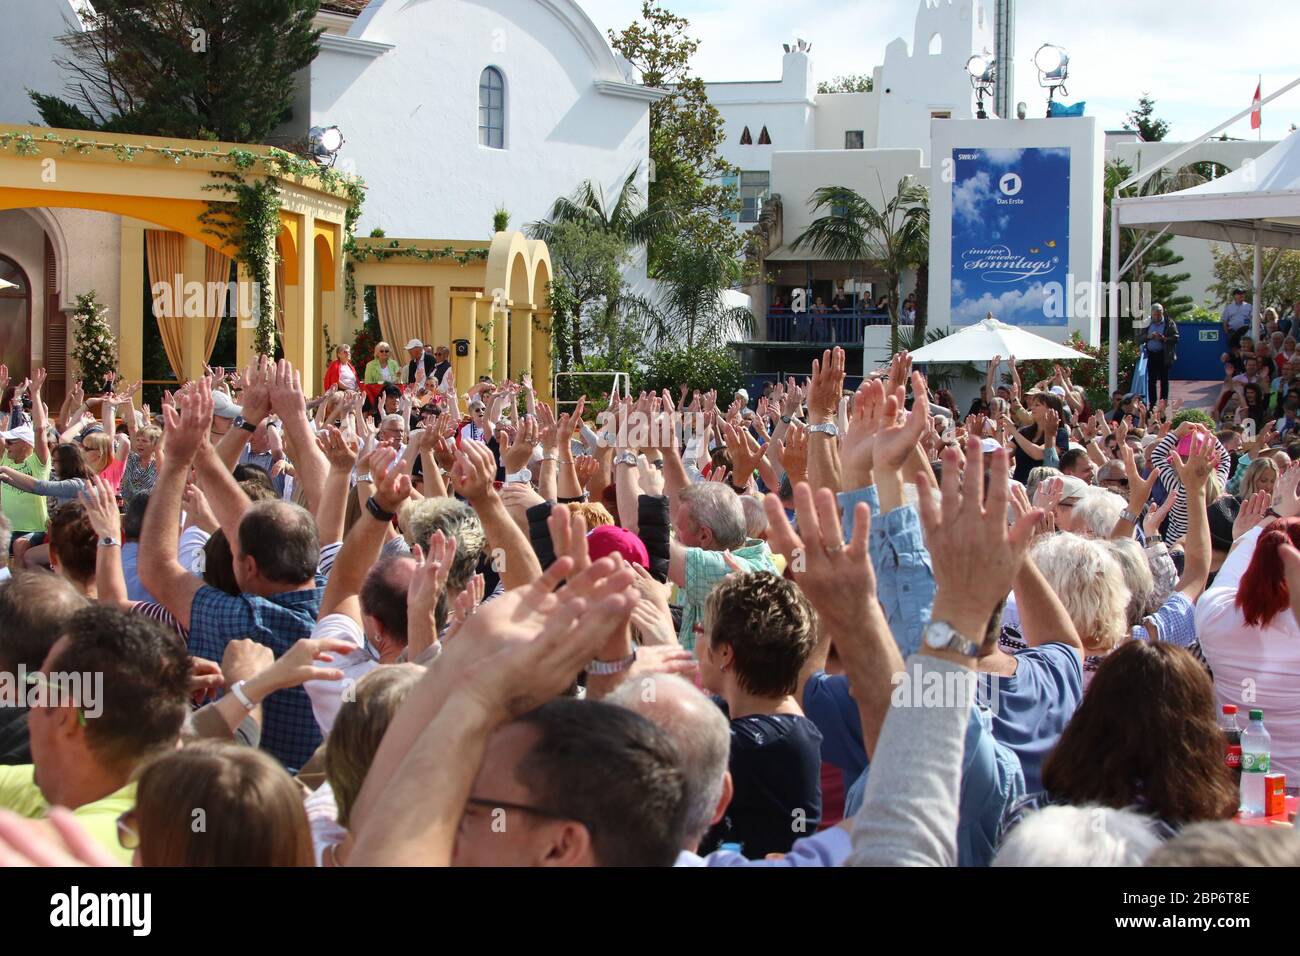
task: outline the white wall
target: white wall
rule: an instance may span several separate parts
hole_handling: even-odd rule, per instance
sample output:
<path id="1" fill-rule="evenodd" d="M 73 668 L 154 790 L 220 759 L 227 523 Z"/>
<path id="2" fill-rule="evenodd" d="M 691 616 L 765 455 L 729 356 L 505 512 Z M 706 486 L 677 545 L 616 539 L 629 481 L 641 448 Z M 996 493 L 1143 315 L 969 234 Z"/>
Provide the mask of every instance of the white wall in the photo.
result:
<path id="1" fill-rule="evenodd" d="M 1067 325 L 1030 327 L 1034 333 L 1056 341 L 1065 341 L 1074 330 L 1089 344 L 1099 344 L 1101 319 L 1099 315 L 1097 282 L 1100 277 L 1103 196 L 1102 185 L 1104 136 L 1095 117 L 1022 120 L 959 120 L 937 121 L 933 124 L 933 154 L 936 160 L 931 169 L 931 229 L 930 233 L 929 326 L 940 328 L 949 326 L 951 303 L 952 215 L 951 169 L 942 161 L 957 148 L 994 148 L 1061 147 L 1070 149 L 1069 268 L 1076 284 L 1085 280 L 1093 283 L 1091 300 L 1078 315 L 1071 309 Z"/>
<path id="2" fill-rule="evenodd" d="M 920 0 L 911 50 L 901 37 L 887 46 L 877 89 L 880 93 L 878 146 L 882 148 L 920 146 L 929 164 L 930 124 L 932 110 L 949 110 L 954 120 L 974 117 L 974 95 L 964 66 L 971 55 L 984 49 L 994 50 L 993 11 L 987 0 Z M 938 54 L 929 54 L 931 37 L 937 33 L 942 37 L 942 51 Z"/>
<path id="3" fill-rule="evenodd" d="M 782 197 L 784 245 L 788 245 L 809 226 L 815 217 L 807 201 L 817 188 L 827 185 L 840 185 L 853 188 L 869 201 L 877 206 L 893 196 L 899 181 L 904 175 L 913 175 L 924 181 L 922 174 L 922 154 L 919 148 L 897 149 L 779 152 L 773 155 L 772 192 Z"/>
<path id="4" fill-rule="evenodd" d="M 876 146 L 879 104 L 879 94 L 872 93 L 857 93 L 817 94 L 815 98 L 816 103 L 814 148 L 820 150 L 840 150 L 845 148 L 845 132 L 849 130 L 863 130 L 864 148 L 870 149 Z"/>
<path id="5" fill-rule="evenodd" d="M 326 48 L 312 66 L 312 123 L 340 126 L 347 138 L 338 163 L 362 173 L 369 187 L 360 234 L 378 225 L 390 235 L 482 240 L 490 235 L 494 209 L 502 204 L 510 211 L 513 228 L 544 217 L 556 198 L 573 192 L 584 180 L 593 179 L 612 197 L 630 172 L 636 169 L 643 196 L 648 182 L 648 102 L 599 91 L 597 79 L 624 80 L 607 45 L 591 25 L 554 12 L 564 3 L 508 0 L 440 0 L 436 3 L 387 2 L 372 6 L 351 30 L 354 39 L 394 45 L 374 58 Z M 478 142 L 478 85 L 481 71 L 490 64 L 503 71 L 506 88 L 505 150 L 481 147 Z"/>
<path id="6" fill-rule="evenodd" d="M 0 30 L 0 123 L 25 124 L 40 123 L 39 114 L 26 93 L 27 89 L 68 99 L 67 76 L 53 61 L 67 57 L 68 51 L 56 38 L 72 30 L 80 30 L 72 0 L 7 0 L 0 9 L 3 20 Z"/>
<path id="7" fill-rule="evenodd" d="M 773 81 L 706 83 L 706 92 L 711 103 L 720 111 L 725 124 L 726 138 L 719 152 L 723 159 L 746 171 L 770 170 L 773 152 L 813 148 L 815 89 L 812 59 L 806 52 L 792 52 L 783 54 L 781 79 Z M 770 146 L 759 145 L 758 140 L 765 125 L 772 141 Z M 750 132 L 753 145 L 742 145 L 740 141 L 746 126 Z"/>

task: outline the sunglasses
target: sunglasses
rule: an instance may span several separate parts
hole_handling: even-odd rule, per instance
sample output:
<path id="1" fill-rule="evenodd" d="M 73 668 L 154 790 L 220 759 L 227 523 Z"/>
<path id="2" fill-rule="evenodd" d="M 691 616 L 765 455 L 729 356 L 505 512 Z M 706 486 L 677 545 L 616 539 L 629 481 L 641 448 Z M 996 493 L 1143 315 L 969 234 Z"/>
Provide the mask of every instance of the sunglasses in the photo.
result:
<path id="1" fill-rule="evenodd" d="M 138 849 L 140 842 L 135 816 L 136 810 L 132 808 L 119 816 L 116 821 L 117 834 L 119 842 L 123 849 L 132 850 Z"/>

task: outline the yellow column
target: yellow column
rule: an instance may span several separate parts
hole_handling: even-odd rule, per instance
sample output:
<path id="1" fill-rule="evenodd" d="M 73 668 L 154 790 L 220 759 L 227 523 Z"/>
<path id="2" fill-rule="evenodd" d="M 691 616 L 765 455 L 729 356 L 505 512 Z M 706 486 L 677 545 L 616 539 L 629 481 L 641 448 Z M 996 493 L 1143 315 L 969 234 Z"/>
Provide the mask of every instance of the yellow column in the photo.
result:
<path id="1" fill-rule="evenodd" d="M 120 262 L 120 297 L 118 313 L 119 324 L 118 329 L 119 363 L 122 378 L 129 383 L 143 378 L 143 338 L 144 304 L 141 293 L 145 274 L 144 229 L 142 224 L 123 217 L 121 221 Z"/>
<path id="2" fill-rule="evenodd" d="M 238 263 L 237 268 L 237 283 L 236 310 L 237 320 L 235 365 L 242 370 L 251 362 L 255 355 L 255 332 L 257 321 L 257 299 L 259 292 L 254 288 L 251 274 L 243 263 Z"/>
<path id="3" fill-rule="evenodd" d="M 493 328 L 494 341 L 492 356 L 492 370 L 488 372 L 497 383 L 509 377 L 510 310 L 511 304 L 509 300 L 493 300 L 490 304 L 491 310 L 489 319 Z"/>
<path id="4" fill-rule="evenodd" d="M 205 248 L 203 244 L 189 237 L 183 239 L 183 267 L 184 271 L 183 288 L 175 291 L 178 307 L 183 305 L 182 368 L 186 380 L 196 381 L 204 377 L 206 364 L 205 343 L 205 329 L 206 321 L 203 315 L 206 303 L 205 268 Z"/>
<path id="5" fill-rule="evenodd" d="M 538 309 L 533 314 L 531 321 L 532 329 L 531 333 L 532 345 L 531 368 L 535 392 L 539 400 L 549 402 L 553 399 L 553 362 L 551 321 L 552 313 L 550 309 Z"/>
<path id="6" fill-rule="evenodd" d="M 492 299 L 479 296 L 473 300 L 473 313 L 477 336 L 477 347 L 475 359 L 473 380 L 465 384 L 464 388 L 468 388 L 482 375 L 492 375 L 492 371 L 497 349 L 497 330 L 492 309 Z M 458 378 L 458 390 L 463 390 Z"/>
<path id="7" fill-rule="evenodd" d="M 310 395 L 318 394 L 323 373 L 316 358 L 314 315 L 314 242 L 311 238 L 314 230 L 314 218 L 308 214 L 299 218 L 299 243 L 296 272 L 285 276 L 284 330 L 283 343 L 285 357 L 301 374 L 305 391 Z"/>
<path id="8" fill-rule="evenodd" d="M 509 339 L 509 379 L 519 382 L 524 374 L 532 372 L 532 308 L 530 304 L 521 304 L 510 309 L 509 318 L 511 333 Z"/>
<path id="9" fill-rule="evenodd" d="M 432 296 L 433 326 L 429 331 L 434 346 L 445 345 L 450 345 L 451 317 L 451 303 L 449 287 L 444 285 L 436 285 L 430 288 L 430 295 Z"/>
<path id="10" fill-rule="evenodd" d="M 450 327 L 447 343 L 452 350 L 451 361 L 456 383 L 457 392 L 463 394 L 476 380 L 476 358 L 483 351 L 478 348 L 479 340 L 475 327 L 474 316 L 477 293 L 454 292 L 449 295 Z M 460 339 L 466 340 L 468 344 L 468 354 L 464 356 L 457 355 L 455 342 Z"/>

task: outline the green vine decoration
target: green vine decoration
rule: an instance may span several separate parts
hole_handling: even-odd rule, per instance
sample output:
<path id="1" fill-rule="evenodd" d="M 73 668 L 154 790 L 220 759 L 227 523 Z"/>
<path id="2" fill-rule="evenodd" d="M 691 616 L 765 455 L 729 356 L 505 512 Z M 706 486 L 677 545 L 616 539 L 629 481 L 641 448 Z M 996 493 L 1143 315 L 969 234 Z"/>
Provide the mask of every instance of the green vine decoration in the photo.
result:
<path id="1" fill-rule="evenodd" d="M 394 239 L 385 247 L 357 246 L 351 238 L 353 233 L 349 232 L 349 242 L 344 246 L 348 259 L 345 269 L 345 311 L 352 312 L 355 307 L 357 293 L 355 279 L 354 263 L 362 261 L 383 261 L 403 258 L 426 262 L 442 260 L 453 260 L 463 267 L 474 261 L 486 261 L 489 255 L 489 249 L 456 250 L 453 246 L 425 249 L 413 247 L 402 247 L 399 240 Z"/>
<path id="2" fill-rule="evenodd" d="M 260 355 L 274 356 L 277 331 L 272 297 L 265 292 L 274 288 L 275 242 L 281 228 L 280 215 L 281 204 L 278 183 L 270 177 L 249 181 L 236 173 L 214 172 L 223 181 L 205 186 L 205 190 L 218 191 L 230 196 L 230 200 L 209 202 L 209 209 L 198 218 L 205 226 L 203 231 L 213 235 L 236 250 L 234 258 L 248 270 L 257 290 L 257 321 L 253 344 Z"/>

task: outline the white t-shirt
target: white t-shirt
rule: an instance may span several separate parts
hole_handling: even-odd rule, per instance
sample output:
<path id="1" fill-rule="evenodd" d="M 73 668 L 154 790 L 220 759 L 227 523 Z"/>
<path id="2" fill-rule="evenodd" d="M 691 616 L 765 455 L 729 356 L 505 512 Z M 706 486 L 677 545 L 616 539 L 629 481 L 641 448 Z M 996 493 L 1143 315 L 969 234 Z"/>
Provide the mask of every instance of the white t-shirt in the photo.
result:
<path id="1" fill-rule="evenodd" d="M 367 674 L 380 665 L 371 654 L 362 630 L 355 620 L 344 614 L 329 614 L 319 619 L 311 634 L 312 639 L 333 638 L 351 642 L 356 645 L 356 650 L 344 655 L 336 655 L 332 667 L 344 671 L 343 679 L 336 681 L 312 680 L 303 685 L 310 699 L 314 715 L 324 736 L 328 736 L 343 702 L 345 693 L 352 697 L 357 683 Z"/>
<path id="2" fill-rule="evenodd" d="M 358 386 L 358 382 L 356 374 L 351 365 L 340 365 L 339 372 L 339 383 L 344 389 L 351 390 L 356 390 Z"/>

